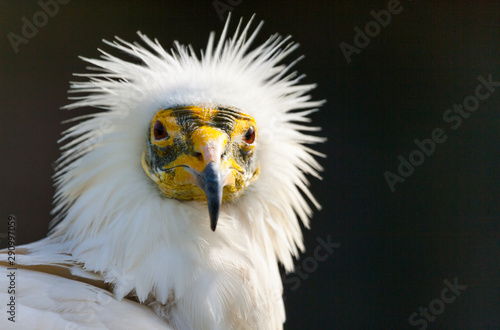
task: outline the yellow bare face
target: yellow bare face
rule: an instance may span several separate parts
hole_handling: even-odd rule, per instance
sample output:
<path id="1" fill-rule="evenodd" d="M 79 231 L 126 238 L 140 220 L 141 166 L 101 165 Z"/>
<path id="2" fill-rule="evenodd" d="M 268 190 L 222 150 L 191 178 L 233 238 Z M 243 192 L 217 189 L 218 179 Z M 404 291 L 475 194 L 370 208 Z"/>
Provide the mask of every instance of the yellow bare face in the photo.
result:
<path id="1" fill-rule="evenodd" d="M 147 175 L 157 184 L 159 188 L 167 197 L 188 200 L 207 200 L 212 224 L 212 229 L 215 230 L 221 200 L 228 201 L 233 200 L 238 197 L 251 182 L 258 177 L 259 168 L 254 159 L 255 148 L 257 141 L 257 129 L 255 121 L 252 117 L 237 110 L 222 107 L 208 108 L 193 106 L 186 106 L 158 111 L 152 121 L 147 136 L 146 146 L 142 159 L 142 165 Z"/>

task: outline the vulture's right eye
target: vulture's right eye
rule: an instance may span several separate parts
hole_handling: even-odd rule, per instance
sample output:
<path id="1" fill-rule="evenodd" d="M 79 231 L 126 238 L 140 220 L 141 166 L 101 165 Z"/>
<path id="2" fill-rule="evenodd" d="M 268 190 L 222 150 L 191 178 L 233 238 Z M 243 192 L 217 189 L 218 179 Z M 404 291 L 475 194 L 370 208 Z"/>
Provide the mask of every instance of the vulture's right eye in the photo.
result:
<path id="1" fill-rule="evenodd" d="M 156 121 L 153 127 L 153 132 L 154 138 L 156 141 L 168 139 L 169 137 L 169 135 L 163 124 L 159 121 Z"/>

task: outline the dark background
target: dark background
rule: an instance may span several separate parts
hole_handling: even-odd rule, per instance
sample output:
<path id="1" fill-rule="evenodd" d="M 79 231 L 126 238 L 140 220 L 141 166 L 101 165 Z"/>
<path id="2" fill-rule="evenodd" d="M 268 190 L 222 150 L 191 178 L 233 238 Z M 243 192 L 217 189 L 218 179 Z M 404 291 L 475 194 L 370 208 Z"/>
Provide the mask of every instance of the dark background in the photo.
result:
<path id="1" fill-rule="evenodd" d="M 500 87 L 455 131 L 442 117 L 445 111 L 474 92 L 479 74 L 500 82 L 500 5 L 493 1 L 458 2 L 454 1 L 400 1 L 404 9 L 358 54 L 352 54 L 352 62 L 348 64 L 339 47 L 341 41 L 353 45 L 356 25 L 362 29 L 373 19 L 369 11 L 386 9 L 388 1 L 234 1 L 233 15 L 247 19 L 254 13 L 265 23 L 258 42 L 262 42 L 272 33 L 291 34 L 302 46 L 290 59 L 304 53 L 307 57 L 297 65 L 298 71 L 308 74 L 305 83 L 319 83 L 312 93 L 314 99 L 328 99 L 322 111 L 313 115 L 314 122 L 322 127 L 328 142 L 316 148 L 329 156 L 321 162 L 325 169 L 322 182 L 312 178 L 312 190 L 324 208 L 315 214 L 310 231 L 305 232 L 307 251 L 297 263 L 312 255 L 319 237 L 341 244 L 328 259 L 319 263 L 317 269 L 298 285 L 286 283 L 287 329 L 382 329 L 420 328 L 409 326 L 409 315 L 439 298 L 445 279 L 469 286 L 428 326 L 434 329 L 500 329 L 499 204 L 500 164 Z M 111 49 L 100 41 L 117 35 L 129 41 L 137 41 L 136 30 L 157 38 L 168 49 L 174 40 L 192 44 L 196 50 L 205 47 L 209 31 L 220 33 L 223 25 L 212 1 L 72 1 L 59 7 L 59 12 L 15 53 L 7 37 L 9 31 L 21 35 L 22 17 L 32 18 L 41 8 L 36 1 L 0 1 L 0 85 L 1 189 L 0 210 L 6 227 L 8 214 L 15 214 L 18 220 L 17 244 L 24 244 L 45 237 L 51 216 L 53 163 L 59 154 L 57 141 L 62 130 L 68 127 L 60 122 L 84 112 L 57 110 L 67 103 L 67 92 L 72 73 L 85 71 L 85 65 L 77 56 L 98 57 L 97 48 Z M 392 193 L 382 174 L 386 171 L 397 172 L 399 154 L 406 158 L 416 147 L 413 140 L 429 138 L 433 129 L 442 128 L 449 137 Z"/>

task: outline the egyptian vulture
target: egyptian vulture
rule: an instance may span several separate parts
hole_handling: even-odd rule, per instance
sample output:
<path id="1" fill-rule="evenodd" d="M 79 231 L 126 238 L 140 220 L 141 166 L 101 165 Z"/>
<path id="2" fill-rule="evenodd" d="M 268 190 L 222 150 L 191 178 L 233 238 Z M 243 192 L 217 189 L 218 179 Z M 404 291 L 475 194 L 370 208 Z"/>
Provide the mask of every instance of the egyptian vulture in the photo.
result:
<path id="1" fill-rule="evenodd" d="M 299 83 L 303 76 L 291 70 L 298 59 L 286 65 L 282 61 L 298 46 L 276 33 L 258 47 L 250 48 L 262 25 L 251 28 L 252 19 L 245 25 L 240 21 L 232 37 L 227 37 L 229 18 L 217 43 L 212 31 L 205 50 L 198 56 L 192 47 L 175 42 L 173 50 L 167 51 L 159 43 L 138 32 L 141 43 L 130 43 L 118 38 L 106 44 L 130 57 L 128 61 L 101 50 L 100 59 L 82 58 L 91 65 L 88 73 L 76 75 L 80 81 L 71 83 L 71 102 L 65 109 L 89 107 L 103 110 L 76 119 L 76 124 L 63 133 L 62 153 L 56 169 L 52 230 L 45 239 L 15 248 L 15 262 L 9 264 L 8 250 L 2 251 L 3 274 L 15 273 L 15 295 L 7 293 L 10 277 L 0 276 L 2 314 L 0 328 L 33 329 L 277 329 L 284 327 L 285 315 L 279 262 L 288 271 L 293 271 L 293 258 L 304 249 L 300 221 L 307 227 L 312 213 L 311 205 L 319 206 L 308 189 L 308 175 L 318 176 L 321 168 L 316 159 L 320 154 L 307 146 L 324 141 L 309 124 L 309 116 L 324 102 L 311 100 L 309 93 L 316 85 Z M 15 324 L 9 318 L 9 299 L 15 301 Z"/>

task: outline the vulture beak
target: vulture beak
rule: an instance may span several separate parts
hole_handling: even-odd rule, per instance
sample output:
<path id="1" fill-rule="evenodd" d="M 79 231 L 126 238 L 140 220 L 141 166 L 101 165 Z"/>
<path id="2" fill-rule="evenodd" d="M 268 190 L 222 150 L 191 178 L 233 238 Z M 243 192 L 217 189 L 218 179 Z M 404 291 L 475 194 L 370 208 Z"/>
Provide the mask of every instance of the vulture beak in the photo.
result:
<path id="1" fill-rule="evenodd" d="M 208 209 L 210 218 L 210 223 L 212 231 L 215 231 L 217 224 L 220 209 L 222 201 L 224 182 L 225 182 L 225 178 L 222 173 L 220 166 L 214 162 L 209 162 L 206 166 L 202 173 L 198 177 L 198 183 L 199 187 L 203 190 L 206 196 L 208 205 Z"/>

